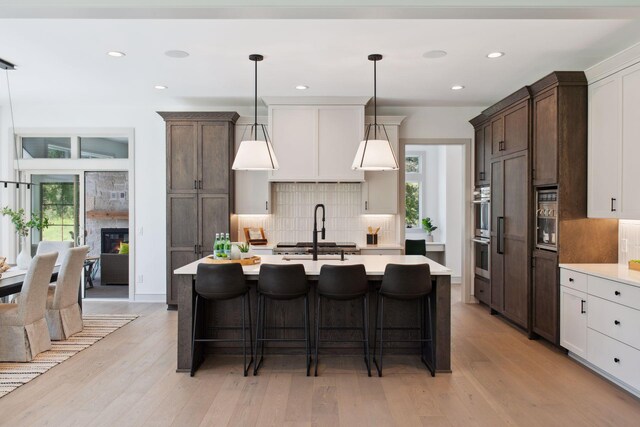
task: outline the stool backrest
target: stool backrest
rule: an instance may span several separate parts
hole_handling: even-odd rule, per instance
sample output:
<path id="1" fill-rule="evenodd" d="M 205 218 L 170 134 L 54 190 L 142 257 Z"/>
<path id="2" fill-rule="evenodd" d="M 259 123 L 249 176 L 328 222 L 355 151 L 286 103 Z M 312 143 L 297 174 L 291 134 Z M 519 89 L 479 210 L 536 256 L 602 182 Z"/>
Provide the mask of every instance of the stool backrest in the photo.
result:
<path id="1" fill-rule="evenodd" d="M 365 267 L 361 264 L 355 265 L 324 265 L 321 267 L 317 289 L 320 294 L 338 296 L 363 295 L 367 293 L 368 289 L 368 284 Z"/>
<path id="2" fill-rule="evenodd" d="M 62 264 L 59 271 L 55 292 L 51 308 L 56 309 L 66 308 L 78 303 L 78 296 L 82 273 L 84 268 L 84 262 L 89 249 L 88 245 L 79 247 L 68 249 L 62 260 Z"/>
<path id="3" fill-rule="evenodd" d="M 387 264 L 381 285 L 380 292 L 384 294 L 391 294 L 404 297 L 415 297 L 424 296 L 432 292 L 432 284 L 429 264 L 404 265 L 400 264 Z"/>
<path id="4" fill-rule="evenodd" d="M 280 296 L 297 295 L 305 295 L 309 290 L 309 284 L 306 278 L 305 270 L 302 264 L 279 265 L 271 264 L 263 264 L 260 268 L 258 284 L 258 291 L 263 294 Z"/>
<path id="5" fill-rule="evenodd" d="M 246 282 L 242 267 L 239 263 L 221 264 L 212 264 L 200 263 L 197 269 L 195 289 L 198 294 L 206 298 L 213 298 L 217 299 L 232 298 L 237 296 L 243 292 L 248 290 L 248 286 Z"/>
<path id="6" fill-rule="evenodd" d="M 21 323 L 25 325 L 31 324 L 45 317 L 47 297 L 48 293 L 49 285 L 58 254 L 54 252 L 44 254 L 35 256 L 31 262 L 23 283 L 18 304 L 19 306 L 18 310 Z"/>
<path id="7" fill-rule="evenodd" d="M 424 239 L 418 240 L 407 239 L 405 242 L 405 255 L 419 255 L 426 256 L 426 243 Z"/>

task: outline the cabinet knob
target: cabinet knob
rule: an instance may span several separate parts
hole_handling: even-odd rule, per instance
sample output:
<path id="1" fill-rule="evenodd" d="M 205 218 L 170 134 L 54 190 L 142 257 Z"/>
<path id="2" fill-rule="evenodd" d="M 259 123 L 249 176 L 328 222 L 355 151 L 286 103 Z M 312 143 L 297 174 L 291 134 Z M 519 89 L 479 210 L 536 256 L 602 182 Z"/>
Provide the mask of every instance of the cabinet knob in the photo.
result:
<path id="1" fill-rule="evenodd" d="M 620 296 L 621 294 L 621 292 L 620 291 L 616 291 L 614 292 L 616 296 Z"/>
<path id="2" fill-rule="evenodd" d="M 569 278 L 569 282 L 574 282 L 574 279 L 573 278 Z"/>
<path id="3" fill-rule="evenodd" d="M 620 359 L 616 357 L 615 356 L 614 361 L 615 363 L 619 363 L 620 361 Z"/>
<path id="4" fill-rule="evenodd" d="M 614 324 L 616 325 L 620 325 L 622 323 L 620 321 L 616 320 L 614 320 Z"/>

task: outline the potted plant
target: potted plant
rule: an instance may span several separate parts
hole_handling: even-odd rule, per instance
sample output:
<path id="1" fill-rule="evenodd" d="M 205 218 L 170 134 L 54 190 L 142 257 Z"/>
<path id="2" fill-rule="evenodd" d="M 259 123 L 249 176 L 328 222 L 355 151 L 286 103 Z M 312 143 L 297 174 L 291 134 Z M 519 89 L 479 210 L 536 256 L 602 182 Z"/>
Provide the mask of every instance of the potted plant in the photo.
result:
<path id="1" fill-rule="evenodd" d="M 428 217 L 422 219 L 422 227 L 427 233 L 428 234 L 426 240 L 429 242 L 433 242 L 434 239 L 432 234 L 438 227 L 433 225 L 432 220 Z"/>
<path id="2" fill-rule="evenodd" d="M 32 214 L 31 220 L 27 221 L 24 209 L 13 210 L 8 207 L 4 207 L 2 212 L 3 217 L 8 215 L 16 230 L 16 232 L 21 242 L 21 250 L 16 259 L 16 264 L 19 269 L 28 269 L 31 259 L 30 246 L 28 238 L 30 230 L 34 228 L 41 231 L 49 226 L 49 221 L 45 216 Z"/>
<path id="3" fill-rule="evenodd" d="M 240 258 L 242 259 L 246 259 L 251 257 L 250 253 L 249 255 L 250 246 L 247 242 L 243 243 L 238 245 L 238 249 L 240 250 Z"/>

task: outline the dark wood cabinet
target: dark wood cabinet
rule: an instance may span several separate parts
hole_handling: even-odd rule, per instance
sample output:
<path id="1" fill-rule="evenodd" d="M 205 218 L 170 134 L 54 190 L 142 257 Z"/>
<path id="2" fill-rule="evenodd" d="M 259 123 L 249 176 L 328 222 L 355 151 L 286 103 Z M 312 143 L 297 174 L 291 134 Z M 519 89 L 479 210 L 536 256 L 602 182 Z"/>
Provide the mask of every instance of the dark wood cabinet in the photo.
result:
<path id="1" fill-rule="evenodd" d="M 520 151 L 529 149 L 529 101 L 525 100 L 501 113 L 491 120 L 492 146 L 492 156 L 495 157 L 507 155 Z"/>
<path id="2" fill-rule="evenodd" d="M 559 278 L 558 257 L 555 252 L 542 250 L 536 250 L 533 252 L 532 271 L 532 295 L 534 303 L 532 306 L 532 331 L 553 343 L 559 343 Z"/>
<path id="3" fill-rule="evenodd" d="M 553 88 L 533 98 L 533 115 L 534 119 L 533 134 L 533 153 L 534 157 L 533 166 L 533 181 L 534 185 L 551 185 L 557 183 L 558 159 L 558 126 L 557 89 Z"/>
<path id="4" fill-rule="evenodd" d="M 478 186 L 487 185 L 490 181 L 490 172 L 492 153 L 492 140 L 491 123 L 473 123 L 475 128 L 475 146 L 474 153 L 475 185 Z"/>
<path id="5" fill-rule="evenodd" d="M 233 211 L 233 176 L 231 168 L 233 157 L 235 123 L 239 116 L 234 112 L 158 112 L 166 121 L 167 183 L 167 304 L 172 308 L 177 305 L 177 290 L 179 286 L 190 286 L 190 279 L 173 275 L 174 270 L 199 258 L 211 254 L 215 233 L 230 233 L 233 240 L 238 232 L 231 225 L 231 215 Z"/>
<path id="6" fill-rule="evenodd" d="M 478 299 L 481 302 L 485 304 L 490 306 L 491 302 L 491 294 L 490 281 L 483 277 L 475 275 L 474 280 L 474 294 Z"/>

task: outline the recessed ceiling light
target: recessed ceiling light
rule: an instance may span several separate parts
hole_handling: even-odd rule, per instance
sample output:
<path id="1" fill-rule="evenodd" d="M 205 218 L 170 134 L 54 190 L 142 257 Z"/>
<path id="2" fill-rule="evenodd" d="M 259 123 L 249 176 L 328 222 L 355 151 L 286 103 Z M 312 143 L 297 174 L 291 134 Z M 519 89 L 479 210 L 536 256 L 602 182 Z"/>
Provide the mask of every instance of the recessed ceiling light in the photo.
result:
<path id="1" fill-rule="evenodd" d="M 454 85 L 450 88 L 455 91 L 464 89 L 466 87 L 462 85 Z"/>
<path id="2" fill-rule="evenodd" d="M 179 50 L 169 50 L 165 52 L 165 55 L 172 58 L 185 58 L 189 56 L 189 53 L 185 51 Z"/>
<path id="3" fill-rule="evenodd" d="M 487 53 L 487 57 L 491 59 L 494 59 L 499 58 L 505 55 L 505 53 L 501 52 L 492 52 L 488 54 Z"/>
<path id="4" fill-rule="evenodd" d="M 447 52 L 443 50 L 434 50 L 426 52 L 422 55 L 424 58 L 431 59 L 435 59 L 445 57 L 447 54 Z"/>
<path id="5" fill-rule="evenodd" d="M 155 85 L 154 88 L 160 90 L 164 90 L 168 88 L 168 86 L 162 85 Z"/>
<path id="6" fill-rule="evenodd" d="M 127 55 L 123 52 L 117 51 L 110 51 L 106 54 L 112 57 L 123 57 Z"/>
<path id="7" fill-rule="evenodd" d="M 295 88 L 298 90 L 305 90 L 309 88 L 309 86 L 305 85 L 297 85 Z"/>

